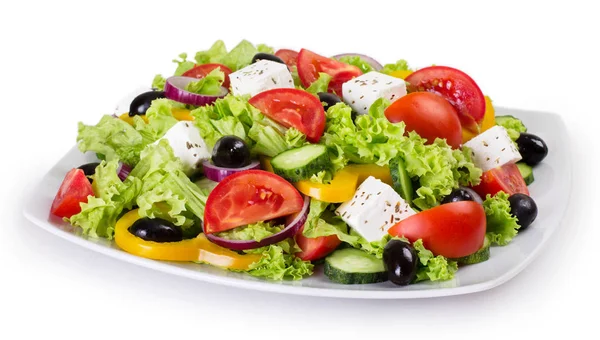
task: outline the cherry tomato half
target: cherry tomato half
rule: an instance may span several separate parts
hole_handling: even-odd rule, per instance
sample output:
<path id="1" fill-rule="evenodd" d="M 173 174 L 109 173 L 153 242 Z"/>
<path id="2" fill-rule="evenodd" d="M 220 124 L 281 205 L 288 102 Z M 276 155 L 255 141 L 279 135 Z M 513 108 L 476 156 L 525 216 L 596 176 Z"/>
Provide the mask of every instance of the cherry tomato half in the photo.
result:
<path id="1" fill-rule="evenodd" d="M 80 203 L 86 203 L 89 195 L 93 196 L 94 194 L 91 184 L 81 169 L 74 168 L 67 173 L 55 197 L 51 207 L 51 212 L 52 214 L 62 218 L 69 218 L 72 216 L 81 212 Z"/>
<path id="2" fill-rule="evenodd" d="M 314 238 L 308 238 L 302 235 L 302 227 L 295 237 L 296 244 L 303 250 L 295 255 L 305 261 L 312 261 L 317 260 L 326 256 L 335 250 L 341 243 L 337 236 L 333 235 Z"/>
<path id="3" fill-rule="evenodd" d="M 516 164 L 511 163 L 490 170 L 483 173 L 481 179 L 481 183 L 473 188 L 483 199 L 489 194 L 493 196 L 498 192 L 502 191 L 510 195 L 517 193 L 529 195 L 529 191 L 525 182 Z"/>
<path id="4" fill-rule="evenodd" d="M 298 55 L 297 68 L 298 66 L 298 73 L 303 85 L 307 87 L 316 80 L 317 80 L 321 72 L 326 73 L 335 78 L 338 73 L 343 72 L 348 72 L 354 74 L 354 76 L 358 76 L 362 74 L 362 72 L 358 67 L 340 62 L 336 60 L 319 55 L 311 51 L 302 48 Z M 350 79 L 348 73 L 343 77 Z M 340 93 L 341 91 L 341 83 L 340 85 Z"/>
<path id="5" fill-rule="evenodd" d="M 292 50 L 286 49 L 281 49 L 275 52 L 275 56 L 276 56 L 283 60 L 286 64 L 290 68 L 297 65 L 297 62 L 298 52 Z"/>
<path id="6" fill-rule="evenodd" d="M 215 63 L 211 63 L 209 64 L 204 64 L 198 65 L 182 74 L 183 76 L 196 78 L 200 79 L 205 77 L 212 71 L 218 67 L 224 74 L 224 81 L 222 87 L 229 88 L 230 83 L 229 76 L 233 71 L 226 66 L 221 64 Z"/>

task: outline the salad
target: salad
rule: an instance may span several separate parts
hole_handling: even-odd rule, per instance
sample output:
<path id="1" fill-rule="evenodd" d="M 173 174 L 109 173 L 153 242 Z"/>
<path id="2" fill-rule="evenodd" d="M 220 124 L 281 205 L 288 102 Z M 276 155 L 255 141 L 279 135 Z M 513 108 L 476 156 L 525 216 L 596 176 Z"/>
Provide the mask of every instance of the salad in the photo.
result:
<path id="1" fill-rule="evenodd" d="M 80 151 L 94 153 L 98 159 L 95 163 L 77 164 L 66 174 L 50 210 L 89 237 L 110 239 L 125 252 L 153 260 L 190 262 L 210 265 L 270 280 L 299 280 L 313 275 L 317 266 L 323 266 L 326 278 L 339 284 L 368 284 L 386 281 L 402 286 L 424 281 L 451 280 L 461 267 L 486 262 L 492 246 L 506 246 L 536 219 L 537 207 L 527 188 L 534 180 L 533 168 L 545 158 L 549 150 L 542 139 L 528 132 L 522 121 L 512 116 L 496 116 L 491 101 L 468 74 L 447 66 L 410 67 L 404 59 L 384 65 L 363 54 L 347 54 L 327 57 L 306 49 L 296 51 L 253 44 L 245 40 L 229 51 L 221 40 L 191 59 L 181 53 L 173 76 L 155 75 L 151 87 L 133 97 L 128 109 L 105 115 L 94 125 L 78 124 L 77 144 Z"/>

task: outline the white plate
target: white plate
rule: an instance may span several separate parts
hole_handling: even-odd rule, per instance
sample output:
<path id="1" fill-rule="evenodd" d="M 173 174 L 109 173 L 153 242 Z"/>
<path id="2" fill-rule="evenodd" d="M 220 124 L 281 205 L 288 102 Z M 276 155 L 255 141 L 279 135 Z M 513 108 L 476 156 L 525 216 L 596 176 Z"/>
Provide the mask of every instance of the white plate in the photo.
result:
<path id="1" fill-rule="evenodd" d="M 497 115 L 511 114 L 522 119 L 530 132 L 539 136 L 546 141 L 550 151 L 545 161 L 534 169 L 535 182 L 530 186 L 531 194 L 538 206 L 539 211 L 537 219 L 532 226 L 518 235 L 510 245 L 503 247 L 492 247 L 491 252 L 491 259 L 482 263 L 460 268 L 454 280 L 436 283 L 427 282 L 401 287 L 388 283 L 357 285 L 342 285 L 329 282 L 318 267 L 314 276 L 300 281 L 271 282 L 240 273 L 234 273 L 206 265 L 186 264 L 154 261 L 134 256 L 124 252 L 108 241 L 90 238 L 81 235 L 79 230 L 49 215 L 52 200 L 66 173 L 71 169 L 94 159 L 92 154 L 83 155 L 75 147 L 57 163 L 31 191 L 24 212 L 27 219 L 51 233 L 83 247 L 137 265 L 180 276 L 221 285 L 278 293 L 349 298 L 387 299 L 418 298 L 456 295 L 483 291 L 499 285 L 514 277 L 530 263 L 548 239 L 559 226 L 569 200 L 571 188 L 571 174 L 568 138 L 565 125 L 559 116 L 547 113 L 497 108 Z"/>

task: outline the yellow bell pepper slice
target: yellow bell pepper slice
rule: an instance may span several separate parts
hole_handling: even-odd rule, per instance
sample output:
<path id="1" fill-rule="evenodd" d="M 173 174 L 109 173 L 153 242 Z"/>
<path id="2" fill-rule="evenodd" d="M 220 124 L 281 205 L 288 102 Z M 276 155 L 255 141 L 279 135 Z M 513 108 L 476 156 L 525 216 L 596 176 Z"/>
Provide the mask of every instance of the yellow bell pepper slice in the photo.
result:
<path id="1" fill-rule="evenodd" d="M 487 130 L 496 125 L 495 118 L 495 111 L 491 99 L 487 96 L 485 96 L 485 102 L 486 108 L 483 120 L 482 119 L 480 130 L 480 134 Z M 478 135 L 470 131 L 462 129 L 463 144 L 467 142 L 473 138 Z"/>
<path id="2" fill-rule="evenodd" d="M 271 157 L 267 157 L 267 156 L 262 155 L 258 157 L 261 165 L 261 169 L 262 169 L 269 172 L 274 173 L 274 171 L 271 164 Z"/>
<path id="3" fill-rule="evenodd" d="M 121 217 L 117 222 L 115 228 L 115 243 L 123 250 L 131 254 L 150 259 L 168 261 L 200 262 L 209 264 L 226 269 L 241 270 L 248 270 L 251 264 L 255 263 L 261 259 L 261 255 L 257 254 L 246 254 L 242 255 L 213 243 L 209 241 L 203 233 L 199 234 L 196 238 L 175 242 L 169 242 L 163 243 L 148 241 L 142 239 L 130 233 L 128 229 L 135 221 L 141 218 L 138 213 L 137 209 L 130 211 Z"/>
<path id="4" fill-rule="evenodd" d="M 191 111 L 186 109 L 182 109 L 174 108 L 173 110 L 172 108 L 172 113 L 173 117 L 180 121 L 193 121 L 194 117 L 190 114 Z M 119 116 L 119 120 L 120 119 L 124 121 L 133 126 L 134 122 L 133 117 L 129 116 L 128 112 L 123 114 Z M 148 123 L 148 118 L 144 115 L 140 115 L 139 117 L 143 119 L 145 123 Z"/>
<path id="5" fill-rule="evenodd" d="M 119 120 L 120 119 L 126 122 L 132 126 L 134 125 L 134 117 L 129 116 L 128 112 L 123 114 L 119 116 Z M 138 117 L 140 117 L 145 121 L 143 122 L 148 123 L 148 120 L 146 116 L 144 115 L 142 115 Z"/>
<path id="6" fill-rule="evenodd" d="M 392 185 L 392 180 L 389 168 L 386 166 L 380 166 L 373 164 L 354 164 L 348 166 L 334 174 L 332 179 L 329 184 L 316 183 L 309 180 L 300 181 L 295 183 L 296 188 L 302 193 L 306 195 L 325 202 L 334 203 L 339 203 L 347 201 L 351 199 L 359 185 L 370 176 L 377 178 L 388 184 Z"/>
<path id="7" fill-rule="evenodd" d="M 413 71 L 407 70 L 398 70 L 390 73 L 390 75 L 397 78 L 406 79 L 409 75 L 413 73 Z"/>

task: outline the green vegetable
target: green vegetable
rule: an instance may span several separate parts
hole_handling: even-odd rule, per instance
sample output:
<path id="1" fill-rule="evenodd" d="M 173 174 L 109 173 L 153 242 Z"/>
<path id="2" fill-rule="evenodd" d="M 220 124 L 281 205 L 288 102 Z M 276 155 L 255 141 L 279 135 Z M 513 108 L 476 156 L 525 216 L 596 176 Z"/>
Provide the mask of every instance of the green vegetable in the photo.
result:
<path id="1" fill-rule="evenodd" d="M 146 144 L 151 143 L 163 137 L 169 129 L 175 125 L 178 121 L 172 114 L 172 109 L 175 102 L 168 99 L 157 99 L 152 101 L 151 105 L 146 112 L 147 124 L 140 116 L 134 116 L 134 127 L 142 136 Z"/>
<path id="2" fill-rule="evenodd" d="M 280 225 L 273 225 L 272 223 L 264 222 L 257 222 L 257 223 L 235 228 L 230 230 L 221 232 L 217 234 L 218 237 L 230 240 L 252 240 L 258 242 L 281 231 L 286 226 Z"/>
<path id="3" fill-rule="evenodd" d="M 309 180 L 314 183 L 327 184 L 329 184 L 333 177 L 330 171 L 323 170 L 312 176 Z"/>
<path id="4" fill-rule="evenodd" d="M 412 70 L 409 66 L 406 60 L 402 59 L 395 62 L 397 63 L 391 64 L 385 64 L 382 70 L 380 70 L 381 73 L 388 74 L 388 75 L 393 72 L 402 70 L 405 71 L 412 71 Z"/>
<path id="5" fill-rule="evenodd" d="M 165 83 L 166 85 L 166 79 L 162 76 L 163 75 L 157 74 L 154 78 L 151 86 L 152 88 L 160 91 L 164 91 Z"/>
<path id="6" fill-rule="evenodd" d="M 358 67 L 363 73 L 367 73 L 375 70 L 374 69 L 367 61 L 358 56 L 344 56 L 338 59 L 338 60 L 344 63 Z"/>
<path id="7" fill-rule="evenodd" d="M 427 280 L 434 281 L 445 281 L 454 278 L 454 275 L 458 269 L 457 262 L 451 261 L 440 255 L 434 257 L 433 253 L 425 248 L 421 239 L 420 239 L 413 243 L 413 247 L 417 252 L 419 258 L 419 262 L 415 282 Z"/>
<path id="8" fill-rule="evenodd" d="M 299 258 L 285 252 L 281 245 L 276 244 L 261 248 L 260 252 L 262 256 L 261 260 L 251 265 L 248 274 L 259 277 L 275 280 L 281 280 L 286 279 L 299 280 L 306 276 L 312 275 L 314 266 L 310 261 L 303 261 Z"/>
<path id="9" fill-rule="evenodd" d="M 362 250 L 351 248 L 346 248 L 335 251 L 325 259 L 324 273 L 331 281 L 343 284 L 365 284 L 383 282 L 388 279 L 388 274 L 382 260 Z"/>
<path id="10" fill-rule="evenodd" d="M 490 257 L 490 251 L 491 241 L 488 235 L 485 235 L 484 243 L 480 249 L 476 252 L 470 255 L 460 258 L 454 260 L 459 264 L 464 265 L 474 264 L 487 261 Z"/>
<path id="11" fill-rule="evenodd" d="M 351 229 L 350 235 L 358 238 L 356 247 L 361 249 L 371 254 L 380 259 L 384 258 L 383 257 L 383 253 L 385 246 L 392 238 L 390 235 L 384 235 L 381 240 L 377 241 L 369 242 L 365 239 L 360 236 L 355 230 Z"/>
<path id="12" fill-rule="evenodd" d="M 197 64 L 217 63 L 227 54 L 227 50 L 225 44 L 222 40 L 217 40 L 208 50 L 195 53 L 195 59 Z"/>
<path id="13" fill-rule="evenodd" d="M 187 60 L 187 53 L 182 53 L 178 56 L 181 60 L 174 59 L 173 62 L 177 64 L 178 65 L 175 71 L 174 76 L 180 76 L 187 71 L 195 67 L 195 63 Z"/>
<path id="14" fill-rule="evenodd" d="M 359 247 L 359 236 L 348 234 L 348 227 L 344 221 L 338 216 L 337 216 L 328 208 L 334 205 L 312 198 L 311 199 L 309 209 L 309 213 L 303 229 L 303 235 L 308 238 L 315 238 L 325 236 L 336 235 L 340 241 L 345 242 L 355 247 Z"/>
<path id="15" fill-rule="evenodd" d="M 399 156 L 392 159 L 389 166 L 392 179 L 393 185 L 394 190 L 409 204 L 411 204 L 413 197 L 413 187 L 411 179 L 406 170 L 406 166 L 404 161 L 401 156 Z"/>
<path id="16" fill-rule="evenodd" d="M 198 94 L 215 96 L 221 94 L 221 85 L 225 79 L 224 74 L 218 67 L 204 77 L 196 81 L 191 82 L 186 85 L 185 90 L 192 93 Z"/>
<path id="17" fill-rule="evenodd" d="M 320 92 L 327 92 L 329 84 L 332 78 L 329 74 L 325 73 L 319 73 L 319 78 L 312 83 L 306 90 L 308 92 L 314 94 L 316 94 Z"/>
<path id="18" fill-rule="evenodd" d="M 491 240 L 492 243 L 503 246 L 508 244 L 517 234 L 520 227 L 517 218 L 510 214 L 510 204 L 508 200 L 509 195 L 503 192 L 499 192 L 493 197 L 488 194 L 483 204 L 486 215 L 487 225 L 486 231 Z"/>
<path id="19" fill-rule="evenodd" d="M 228 53 L 223 41 L 220 40 L 215 42 L 209 50 L 196 53 L 195 58 L 197 64 L 216 63 L 220 63 L 235 71 L 250 65 L 253 57 L 257 52 L 274 53 L 273 48 L 263 44 L 255 46 L 247 40 L 243 40 Z"/>
<path id="20" fill-rule="evenodd" d="M 515 141 L 520 137 L 520 133 L 527 132 L 527 129 L 521 120 L 512 116 L 508 115 L 502 116 L 496 116 L 495 120 L 497 125 L 503 126 L 507 131 L 511 140 Z"/>
<path id="21" fill-rule="evenodd" d="M 291 182 L 295 182 L 309 178 L 320 171 L 328 169 L 330 165 L 329 155 L 325 146 L 317 144 L 309 144 L 299 148 L 291 149 L 283 152 L 279 154 L 271 160 L 271 164 L 275 173 Z"/>
<path id="22" fill-rule="evenodd" d="M 523 162 L 519 162 L 516 164 L 527 186 L 533 183 L 535 179 L 534 176 L 533 172 L 533 168 L 527 164 Z"/>

